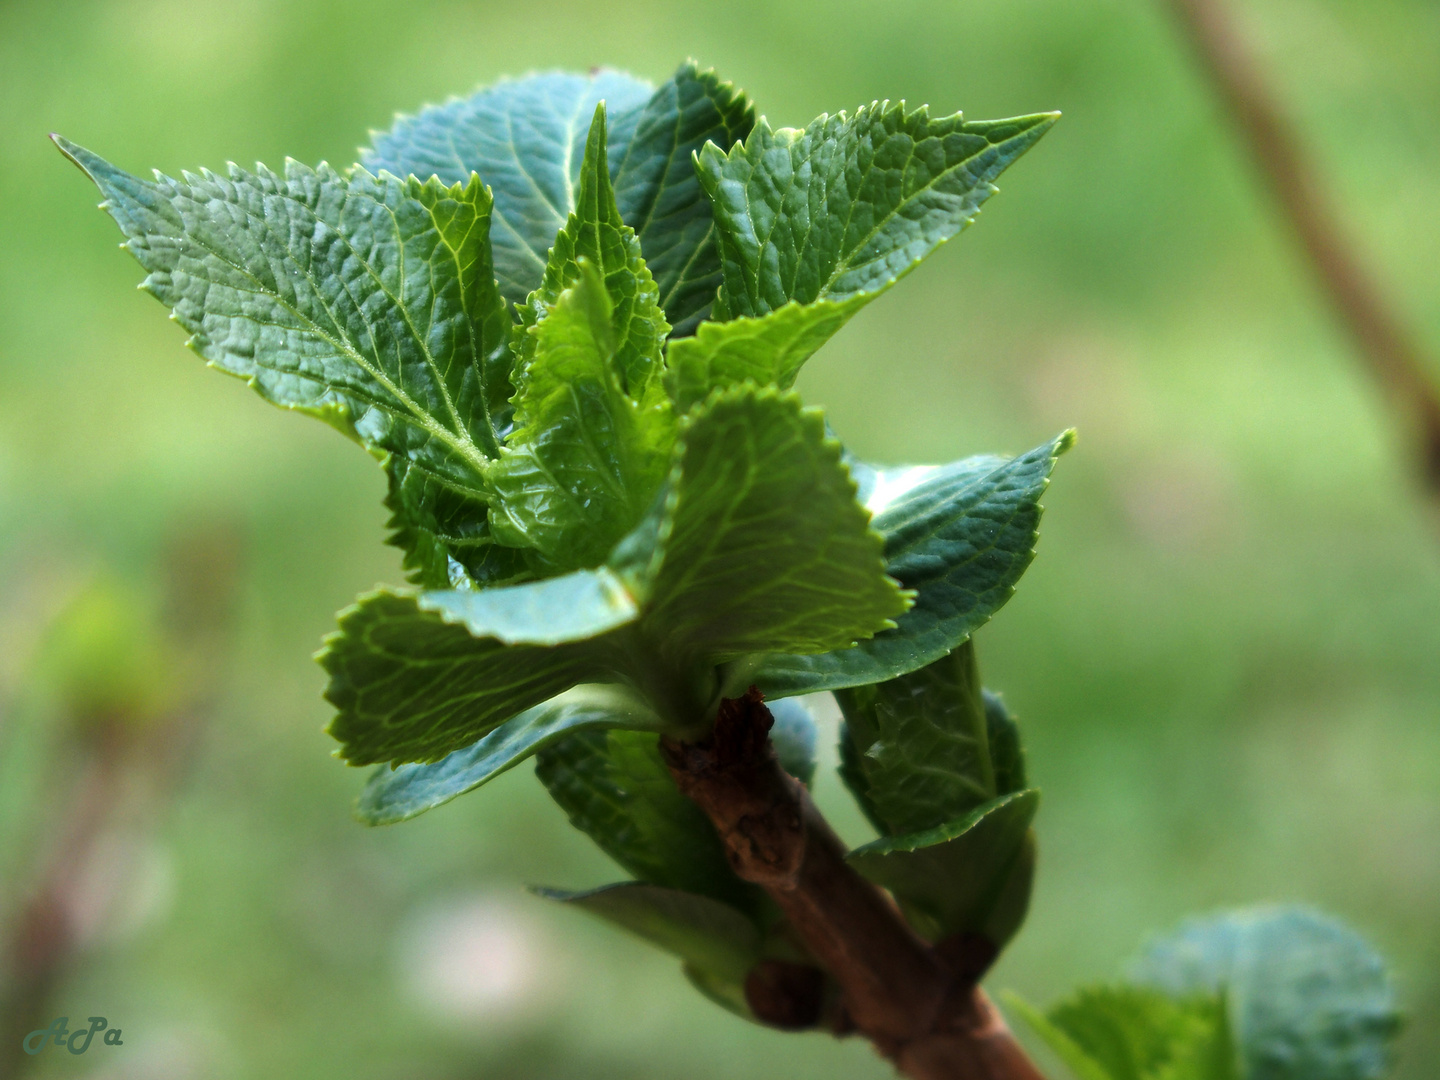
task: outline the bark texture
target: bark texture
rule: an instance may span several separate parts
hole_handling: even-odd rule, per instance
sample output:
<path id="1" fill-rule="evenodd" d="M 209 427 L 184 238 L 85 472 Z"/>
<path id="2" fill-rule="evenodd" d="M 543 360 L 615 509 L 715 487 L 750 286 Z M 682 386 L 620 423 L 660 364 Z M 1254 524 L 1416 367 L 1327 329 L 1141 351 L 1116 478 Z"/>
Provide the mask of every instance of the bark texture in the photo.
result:
<path id="1" fill-rule="evenodd" d="M 804 787 L 780 768 L 767 736 L 774 719 L 753 687 L 745 697 L 723 701 L 711 735 L 697 743 L 661 740 L 666 761 L 681 791 L 701 807 L 716 827 L 737 875 L 764 888 L 787 916 L 800 940 L 842 989 L 841 1015 L 834 1025 L 837 1032 L 858 1031 L 911 1080 L 1044 1080 L 972 976 L 922 939 L 907 924 L 887 895 L 855 872 L 845 860 L 845 848 L 817 810 Z M 752 980 L 760 984 L 750 996 L 766 1015 L 814 1015 L 813 999 L 785 1004 L 786 979 L 772 972 Z M 816 991 L 793 973 L 789 980 L 801 995 Z"/>

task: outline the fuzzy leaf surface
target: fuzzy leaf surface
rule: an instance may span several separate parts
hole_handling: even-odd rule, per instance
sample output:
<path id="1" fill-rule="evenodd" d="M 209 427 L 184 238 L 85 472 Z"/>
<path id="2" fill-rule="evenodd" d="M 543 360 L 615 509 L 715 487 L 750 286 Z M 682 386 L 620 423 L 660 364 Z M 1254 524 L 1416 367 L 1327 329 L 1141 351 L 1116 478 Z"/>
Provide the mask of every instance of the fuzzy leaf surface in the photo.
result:
<path id="1" fill-rule="evenodd" d="M 647 883 L 720 900 L 748 913 L 756 910 L 760 902 L 758 890 L 739 879 L 731 870 L 715 830 L 702 811 L 677 789 L 660 755 L 656 734 L 618 730 L 581 732 L 542 750 L 536 758 L 536 775 L 575 825 L 626 870 Z"/>
<path id="2" fill-rule="evenodd" d="M 1027 914 L 1034 869 L 1035 847 L 1030 827 L 1039 803 L 1039 792 L 1030 789 L 990 801 L 957 820 L 914 834 L 881 838 L 850 853 L 847 860 L 868 879 L 892 892 L 917 932 L 933 942 L 964 933 L 982 936 L 999 952 L 1019 928 Z"/>
<path id="3" fill-rule="evenodd" d="M 1016 583 L 1033 559 L 1041 510 L 1040 501 L 1056 458 L 1071 446 L 1072 434 L 1068 433 L 986 472 L 963 461 L 931 471 L 904 470 L 899 474 L 919 481 L 899 491 L 884 484 L 884 473 L 867 477 L 872 489 L 867 504 L 877 508 L 872 526 L 884 536 L 887 573 L 916 594 L 914 605 L 889 629 L 851 649 L 814 656 L 780 655 L 761 658 L 757 668 L 737 669 L 726 678 L 734 683 L 754 682 L 768 698 L 882 682 L 924 667 L 950 652 L 987 621 L 1013 595 Z"/>
<path id="4" fill-rule="evenodd" d="M 513 717 L 582 682 L 614 680 L 618 662 L 605 635 L 636 620 L 639 606 L 610 570 L 578 572 L 529 584 L 483 590 L 427 593 L 380 591 L 365 596 L 340 615 L 339 630 L 327 638 L 318 660 L 331 677 L 325 695 L 338 711 L 327 730 L 341 743 L 340 755 L 350 764 L 436 762 L 479 739 Z"/>
<path id="5" fill-rule="evenodd" d="M 218 369 L 244 379 L 268 401 L 330 422 L 386 462 L 395 532 L 413 572 L 431 585 L 443 581 L 443 554 L 477 565 L 488 558 L 486 463 L 499 454 L 490 410 L 508 394 L 508 319 L 496 290 L 489 258 L 490 196 L 472 176 L 451 188 L 359 172 L 346 176 L 289 162 L 282 176 L 263 168 L 142 181 L 64 139 L 58 146 L 95 181 L 127 240 L 125 246 L 149 273 L 142 286 L 172 310 L 196 351 Z"/>
<path id="6" fill-rule="evenodd" d="M 373 772 L 357 803 L 356 816 L 367 825 L 382 825 L 407 820 L 481 786 L 550 745 L 578 731 L 616 727 L 657 730 L 660 722 L 634 695 L 616 686 L 579 686 L 510 719 L 474 743 L 430 764 L 382 765 Z"/>
<path id="7" fill-rule="evenodd" d="M 576 284 L 561 293 L 547 315 L 525 333 L 535 346 L 517 393 L 516 425 L 490 475 L 498 498 L 492 526 L 498 538 L 513 547 L 532 547 L 549 572 L 598 565 L 650 509 L 669 467 L 675 429 L 669 403 L 658 390 L 637 401 L 626 392 L 617 363 L 612 301 L 599 267 L 587 259 L 578 264 Z"/>
<path id="8" fill-rule="evenodd" d="M 546 889 L 535 890 L 540 896 L 574 906 L 621 927 L 719 980 L 743 983 L 747 972 L 760 956 L 761 935 L 752 918 L 732 906 L 706 896 L 639 882 L 625 882 L 581 892 Z"/>
<path id="9" fill-rule="evenodd" d="M 616 71 L 601 71 L 589 76 L 555 72 L 504 81 L 471 95 L 400 118 L 388 132 L 376 136 L 373 148 L 362 155 L 362 163 L 372 171 L 386 170 L 397 175 L 437 176 L 451 184 L 477 172 L 494 193 L 495 207 L 492 237 L 496 273 L 503 296 L 519 305 L 541 282 L 551 245 L 575 208 L 577 180 L 593 113 L 601 100 L 608 102 L 610 117 L 608 136 L 612 155 L 620 158 L 653 91 L 650 84 Z"/>
<path id="10" fill-rule="evenodd" d="M 846 646 L 885 628 L 908 607 L 908 598 L 884 572 L 882 538 L 870 528 L 868 513 L 854 500 L 854 485 L 818 410 L 804 410 L 795 396 L 751 385 L 716 394 L 686 418 L 666 506 L 665 560 L 656 578 L 645 630 L 670 655 L 700 656 L 716 663 L 748 653 L 778 651 L 812 653 Z"/>
<path id="11" fill-rule="evenodd" d="M 1135 980 L 1177 996 L 1222 991 L 1229 1001 L 1233 1028 L 1243 1057 L 1245 1080 L 1376 1080 L 1388 1074 L 1394 1040 L 1401 1026 L 1393 991 L 1382 959 L 1357 934 L 1333 919 L 1299 908 L 1262 908 L 1191 921 L 1174 933 L 1151 944 L 1131 971 Z"/>
<path id="12" fill-rule="evenodd" d="M 755 110 L 744 94 L 709 71 L 700 71 L 693 62 L 686 62 L 658 89 L 640 112 L 633 135 L 619 154 L 612 152 L 616 197 L 621 216 L 637 233 L 646 262 L 658 286 L 661 303 L 677 337 L 688 336 L 709 313 L 721 278 L 711 207 L 697 177 L 692 156 L 710 141 L 725 149 L 747 136 L 755 123 Z"/>

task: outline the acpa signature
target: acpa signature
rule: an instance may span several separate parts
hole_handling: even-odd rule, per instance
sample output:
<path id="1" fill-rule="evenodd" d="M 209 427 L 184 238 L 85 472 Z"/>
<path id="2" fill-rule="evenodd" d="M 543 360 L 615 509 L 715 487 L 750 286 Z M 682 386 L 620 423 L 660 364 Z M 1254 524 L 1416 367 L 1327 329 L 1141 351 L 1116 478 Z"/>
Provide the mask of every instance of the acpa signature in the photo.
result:
<path id="1" fill-rule="evenodd" d="M 71 1032 L 68 1028 L 68 1017 L 60 1016 L 47 1028 L 35 1030 L 23 1039 L 23 1048 L 27 1054 L 34 1055 L 39 1053 L 52 1038 L 56 1047 L 64 1046 L 72 1054 L 83 1054 L 89 1048 L 94 1035 L 104 1030 L 103 1042 L 107 1045 L 122 1045 L 120 1027 L 107 1029 L 107 1020 L 103 1017 L 88 1017 L 89 1028 L 78 1027 Z"/>

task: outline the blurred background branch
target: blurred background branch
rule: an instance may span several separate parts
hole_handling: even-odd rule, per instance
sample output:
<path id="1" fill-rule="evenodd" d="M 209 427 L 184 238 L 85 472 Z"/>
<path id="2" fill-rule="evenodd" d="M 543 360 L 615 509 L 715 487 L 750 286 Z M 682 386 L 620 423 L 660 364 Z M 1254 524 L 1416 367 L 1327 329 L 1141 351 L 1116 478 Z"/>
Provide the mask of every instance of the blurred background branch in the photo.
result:
<path id="1" fill-rule="evenodd" d="M 63 603 L 44 595 L 16 607 L 35 612 L 28 636 L 36 645 L 24 672 L 27 691 L 53 697 L 52 738 L 40 739 L 28 761 L 33 789 L 14 809 L 7 831 L 21 855 L 10 854 L 6 888 L 0 891 L 0 1080 L 14 1080 L 39 1064 L 22 1049 L 23 1038 L 65 1012 L 54 1000 L 65 978 L 115 912 L 117 898 L 139 871 L 141 845 L 113 843 L 120 835 L 148 831 L 184 771 L 199 729 L 217 701 L 233 619 L 240 564 L 239 533 L 233 526 L 215 523 L 177 530 L 163 557 L 159 604 L 98 572 L 81 587 L 57 575 L 24 575 L 22 583 L 47 582 Z"/>
<path id="2" fill-rule="evenodd" d="M 1319 177 L 1251 54 L 1223 0 L 1168 0 L 1179 26 L 1224 105 L 1253 162 L 1304 253 L 1333 312 L 1353 340 L 1358 356 L 1405 424 L 1419 478 L 1431 496 L 1440 500 L 1440 392 L 1433 373 L 1439 369 L 1398 315 L 1375 277 L 1367 271 L 1338 214 L 1329 202 Z"/>

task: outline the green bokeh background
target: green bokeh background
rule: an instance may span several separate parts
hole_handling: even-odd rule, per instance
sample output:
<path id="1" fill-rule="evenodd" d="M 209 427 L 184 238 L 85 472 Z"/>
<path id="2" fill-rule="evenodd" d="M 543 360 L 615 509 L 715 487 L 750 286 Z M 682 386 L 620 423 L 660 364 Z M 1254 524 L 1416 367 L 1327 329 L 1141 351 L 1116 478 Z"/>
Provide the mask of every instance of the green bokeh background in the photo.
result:
<path id="1" fill-rule="evenodd" d="M 1039 556 L 1012 603 L 977 638 L 988 685 L 1003 690 L 1027 730 L 1032 775 L 1044 789 L 1041 870 L 1029 925 L 988 981 L 1045 1004 L 1079 981 L 1111 977 L 1145 937 L 1195 910 L 1265 901 L 1307 901 L 1346 918 L 1392 959 L 1409 1020 L 1398 1078 L 1431 1077 L 1440 1054 L 1440 530 L 1411 485 L 1392 419 L 1355 363 L 1157 0 L 790 0 L 462 3 L 439 0 L 0 0 L 0 577 L 13 597 L 36 560 L 107 564 L 143 582 L 173 528 L 216 518 L 241 522 L 248 558 L 234 660 L 192 771 L 154 824 L 151 860 L 164 869 L 146 918 L 101 940 L 66 982 L 52 1010 L 124 1026 L 126 1046 L 37 1059 L 45 1076 L 397 1080 L 888 1076 L 864 1044 L 754 1029 L 701 1001 L 669 960 L 609 929 L 524 896 L 523 882 L 582 888 L 620 877 L 549 801 L 524 766 L 485 790 L 407 825 L 369 832 L 348 817 L 363 776 L 332 761 L 313 650 L 356 591 L 400 578 L 396 553 L 382 545 L 382 476 L 365 454 L 321 425 L 268 407 L 239 383 L 207 371 L 148 296 L 89 185 L 43 137 L 56 129 L 136 172 L 297 158 L 343 165 L 391 114 L 529 68 L 615 66 L 658 80 L 689 54 L 745 87 L 777 126 L 886 96 L 984 118 L 1060 108 L 1064 121 L 1008 174 L 976 226 L 859 317 L 810 363 L 800 388 L 863 457 L 900 463 L 1024 449 L 1073 424 L 1081 435 L 1050 488 Z M 1325 174 L 1339 212 L 1410 324 L 1440 352 L 1440 9 L 1430 0 L 1230 0 Z M 499 981 L 464 1015 L 436 1007 L 413 984 L 447 956 L 463 975 L 471 958 Z M 817 797 L 852 843 L 868 837 L 832 772 L 824 769 Z"/>

